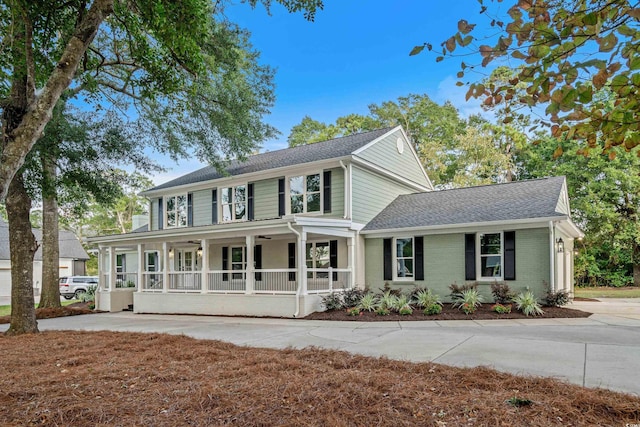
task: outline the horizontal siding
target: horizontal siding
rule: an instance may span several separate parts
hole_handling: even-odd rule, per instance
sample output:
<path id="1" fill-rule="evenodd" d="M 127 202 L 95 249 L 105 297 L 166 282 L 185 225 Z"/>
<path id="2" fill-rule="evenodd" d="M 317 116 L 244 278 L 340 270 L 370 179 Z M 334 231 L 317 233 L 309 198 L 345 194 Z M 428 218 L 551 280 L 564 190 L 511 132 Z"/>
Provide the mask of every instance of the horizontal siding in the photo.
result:
<path id="1" fill-rule="evenodd" d="M 428 182 L 424 175 L 423 168 L 419 161 L 414 155 L 410 147 L 403 137 L 401 132 L 398 130 L 378 142 L 357 155 L 360 157 L 383 168 L 421 185 L 427 186 Z M 399 137 L 403 140 L 404 149 L 402 154 L 397 151 L 397 141 Z"/>
<path id="2" fill-rule="evenodd" d="M 399 183 L 354 166 L 352 169 L 352 207 L 353 211 L 352 216 L 354 221 L 362 223 L 368 222 L 387 206 L 399 195 L 413 193 L 415 190 Z"/>
<path id="3" fill-rule="evenodd" d="M 399 282 L 387 281 L 392 288 L 396 288 L 408 292 L 415 286 L 426 286 L 447 301 L 450 292 L 449 285 L 455 283 L 459 285 L 465 284 L 464 263 L 464 233 L 432 235 L 424 236 L 424 268 L 425 281 Z M 516 280 L 506 282 L 516 294 L 530 289 L 538 299 L 544 298 L 548 285 L 550 272 L 549 265 L 548 230 L 544 229 L 532 229 L 516 230 Z M 365 269 L 365 283 L 374 291 L 383 288 L 385 283 L 383 272 L 383 238 L 365 239 L 366 262 Z M 478 288 L 485 301 L 489 303 L 493 301 L 490 282 L 478 283 Z"/>
<path id="4" fill-rule="evenodd" d="M 257 220 L 277 218 L 278 216 L 278 178 L 254 182 L 254 218 Z"/>
<path id="5" fill-rule="evenodd" d="M 152 198 L 150 201 L 151 206 L 150 211 L 150 230 L 158 230 L 158 198 Z"/>
<path id="6" fill-rule="evenodd" d="M 207 225 L 211 224 L 212 216 L 211 207 L 211 203 L 212 189 L 207 189 L 194 192 L 192 197 L 193 203 L 193 225 L 196 226 Z"/>
<path id="7" fill-rule="evenodd" d="M 341 167 L 337 168 L 331 169 L 331 213 L 327 213 L 326 216 L 338 217 L 342 218 L 344 215 L 344 171 Z"/>

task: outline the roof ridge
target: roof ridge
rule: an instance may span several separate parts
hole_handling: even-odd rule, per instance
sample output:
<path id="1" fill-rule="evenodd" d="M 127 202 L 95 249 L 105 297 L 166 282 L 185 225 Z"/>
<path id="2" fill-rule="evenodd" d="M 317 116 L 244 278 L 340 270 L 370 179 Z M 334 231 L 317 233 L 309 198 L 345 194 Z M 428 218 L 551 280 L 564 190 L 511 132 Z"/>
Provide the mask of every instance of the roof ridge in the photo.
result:
<path id="1" fill-rule="evenodd" d="M 499 183 L 493 183 L 483 184 L 471 186 L 439 189 L 429 192 L 418 192 L 402 195 L 398 197 L 417 195 L 435 192 L 447 192 L 461 190 L 477 189 L 478 188 L 489 187 L 504 186 L 512 184 L 517 184 L 528 183 L 538 181 L 560 179 L 560 178 L 565 179 L 567 178 L 564 175 L 552 176 L 514 181 Z"/>

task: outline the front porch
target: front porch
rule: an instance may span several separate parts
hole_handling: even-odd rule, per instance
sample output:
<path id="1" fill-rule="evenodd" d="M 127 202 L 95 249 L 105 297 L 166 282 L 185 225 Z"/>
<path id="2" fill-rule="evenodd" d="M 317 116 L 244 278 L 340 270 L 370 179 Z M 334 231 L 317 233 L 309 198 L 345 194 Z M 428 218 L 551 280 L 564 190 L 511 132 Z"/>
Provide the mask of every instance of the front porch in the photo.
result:
<path id="1" fill-rule="evenodd" d="M 135 313 L 194 314 L 292 317 L 301 317 L 322 309 L 320 302 L 323 294 L 354 287 L 355 232 L 347 230 L 327 229 L 320 233 L 287 227 L 287 230 L 265 234 L 250 233 L 243 236 L 232 237 L 227 234 L 211 234 L 199 239 L 178 238 L 103 246 L 99 248 L 100 281 L 96 304 L 97 309 L 107 311 L 120 311 L 132 305 Z"/>

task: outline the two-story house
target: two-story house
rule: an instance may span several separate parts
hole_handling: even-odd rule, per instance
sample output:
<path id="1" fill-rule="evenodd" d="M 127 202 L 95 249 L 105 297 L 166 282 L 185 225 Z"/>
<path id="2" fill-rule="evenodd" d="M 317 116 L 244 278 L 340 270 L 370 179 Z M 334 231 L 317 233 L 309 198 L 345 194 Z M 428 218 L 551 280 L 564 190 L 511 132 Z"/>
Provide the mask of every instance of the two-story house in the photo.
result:
<path id="1" fill-rule="evenodd" d="M 560 178 L 442 191 L 435 191 L 415 151 L 400 126 L 252 156 L 243 161 L 232 162 L 224 172 L 208 166 L 142 193 L 150 199 L 150 225 L 128 234 L 92 238 L 99 248 L 100 290 L 98 294 L 98 309 L 116 311 L 133 304 L 135 312 L 301 317 L 321 309 L 321 295 L 355 286 L 381 289 L 386 282 L 396 287 L 428 286 L 444 296 L 450 283 L 472 281 L 488 285 L 496 281 L 507 281 L 515 290 L 529 288 L 542 297 L 546 287 L 572 290 L 572 244 L 582 233 L 571 223 L 565 180 Z"/>

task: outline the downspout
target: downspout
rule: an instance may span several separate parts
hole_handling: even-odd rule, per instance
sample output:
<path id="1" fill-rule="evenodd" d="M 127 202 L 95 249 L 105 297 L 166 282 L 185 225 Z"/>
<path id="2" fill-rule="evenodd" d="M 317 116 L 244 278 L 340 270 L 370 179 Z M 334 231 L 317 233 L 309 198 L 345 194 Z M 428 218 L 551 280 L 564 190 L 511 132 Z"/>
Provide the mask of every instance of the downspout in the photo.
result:
<path id="1" fill-rule="evenodd" d="M 296 293 L 296 310 L 294 314 L 293 315 L 294 318 L 297 318 L 299 314 L 300 308 L 300 296 L 302 281 L 302 277 L 299 277 L 299 281 Z M 298 242 L 299 242 L 301 238 L 301 234 L 296 230 L 292 227 L 291 222 L 287 222 L 287 225 L 290 230 L 298 237 Z M 298 276 L 301 276 L 299 272 L 298 271 Z"/>
<path id="2" fill-rule="evenodd" d="M 342 160 L 339 161 L 340 165 L 344 171 L 344 213 L 343 218 L 346 219 L 350 218 L 349 205 L 350 201 L 349 186 L 350 179 L 349 170 Z"/>
<path id="3" fill-rule="evenodd" d="M 555 250 L 555 227 L 553 221 L 549 221 L 549 227 L 550 249 L 550 288 L 551 292 L 555 292 Z"/>

